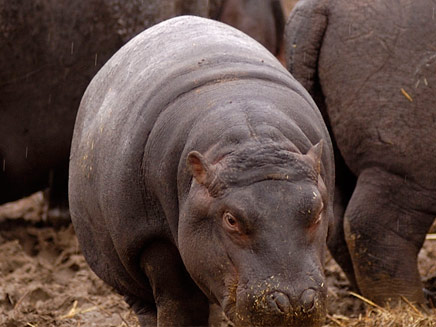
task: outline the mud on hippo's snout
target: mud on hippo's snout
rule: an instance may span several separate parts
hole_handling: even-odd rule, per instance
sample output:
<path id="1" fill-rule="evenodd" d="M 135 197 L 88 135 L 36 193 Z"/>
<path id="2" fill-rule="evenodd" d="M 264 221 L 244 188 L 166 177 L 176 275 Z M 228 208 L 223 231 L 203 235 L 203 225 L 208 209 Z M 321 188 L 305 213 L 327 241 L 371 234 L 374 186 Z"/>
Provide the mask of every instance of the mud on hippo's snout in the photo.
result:
<path id="1" fill-rule="evenodd" d="M 281 286 L 289 283 L 276 277 L 272 276 L 258 285 L 249 283 L 237 289 L 236 301 L 233 314 L 234 320 L 238 326 L 297 326 L 304 324 L 315 326 L 319 323 L 321 323 L 325 313 L 325 306 L 326 290 L 322 281 L 318 286 L 313 283 L 313 286 L 303 289 L 298 289 Z"/>

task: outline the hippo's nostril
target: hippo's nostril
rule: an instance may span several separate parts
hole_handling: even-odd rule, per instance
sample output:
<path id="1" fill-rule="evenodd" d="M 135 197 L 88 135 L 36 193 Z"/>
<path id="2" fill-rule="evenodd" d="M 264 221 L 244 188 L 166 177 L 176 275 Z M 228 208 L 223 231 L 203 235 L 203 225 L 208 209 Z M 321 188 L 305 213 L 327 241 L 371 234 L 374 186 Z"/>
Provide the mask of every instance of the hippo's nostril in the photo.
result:
<path id="1" fill-rule="evenodd" d="M 270 299 L 273 303 L 273 307 L 276 306 L 278 311 L 285 314 L 289 312 L 290 312 L 291 307 L 289 299 L 284 293 L 280 292 L 275 292 L 270 294 Z"/>
<path id="2" fill-rule="evenodd" d="M 315 306 L 316 300 L 316 291 L 313 289 L 307 289 L 301 294 L 300 301 L 301 307 L 302 305 L 303 312 L 309 312 L 313 310 Z"/>

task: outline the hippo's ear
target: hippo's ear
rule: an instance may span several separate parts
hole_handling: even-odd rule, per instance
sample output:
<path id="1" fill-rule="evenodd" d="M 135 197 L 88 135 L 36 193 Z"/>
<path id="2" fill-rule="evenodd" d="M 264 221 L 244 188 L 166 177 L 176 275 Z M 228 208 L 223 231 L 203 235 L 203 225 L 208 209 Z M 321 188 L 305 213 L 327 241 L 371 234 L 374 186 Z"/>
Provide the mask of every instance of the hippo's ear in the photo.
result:
<path id="1" fill-rule="evenodd" d="M 322 138 L 318 143 L 310 148 L 306 155 L 313 160 L 315 167 L 314 165 L 315 171 L 319 174 L 320 174 L 321 166 L 321 161 L 323 146 L 323 144 L 324 142 Z"/>
<path id="2" fill-rule="evenodd" d="M 196 151 L 192 151 L 188 154 L 187 159 L 187 165 L 196 181 L 200 184 L 205 185 L 205 184 L 207 180 L 208 173 L 210 170 L 210 166 L 207 162 L 203 155 Z"/>

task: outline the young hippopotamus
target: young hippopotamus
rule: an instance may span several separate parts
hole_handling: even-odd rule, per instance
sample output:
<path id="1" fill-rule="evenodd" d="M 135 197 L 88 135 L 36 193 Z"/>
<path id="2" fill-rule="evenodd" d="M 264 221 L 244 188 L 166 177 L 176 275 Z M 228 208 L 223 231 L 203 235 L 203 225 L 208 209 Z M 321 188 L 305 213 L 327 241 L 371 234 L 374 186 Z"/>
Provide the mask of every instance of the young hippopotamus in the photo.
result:
<path id="1" fill-rule="evenodd" d="M 142 326 L 208 325 L 209 302 L 219 304 L 229 319 L 238 326 L 321 326 L 325 312 L 326 287 L 323 270 L 328 221 L 332 214 L 334 171 L 332 148 L 327 129 L 315 104 L 306 91 L 263 46 L 236 29 L 217 21 L 191 16 L 183 16 L 165 21 L 141 33 L 118 51 L 95 76 L 83 96 L 75 125 L 70 162 L 69 191 L 72 220 L 86 260 L 97 275 L 121 293 L 137 314 Z"/>
<path id="2" fill-rule="evenodd" d="M 320 108 L 324 107 L 338 148 L 338 163 L 344 158 L 342 168 L 338 171 L 338 206 L 336 228 L 329 233 L 329 247 L 349 278 L 365 296 L 380 304 L 405 297 L 414 302 L 424 303 L 423 288 L 417 266 L 417 255 L 436 216 L 436 128 L 436 32 L 435 2 L 426 0 L 365 1 L 359 0 L 300 0 L 294 9 L 286 26 L 287 65 L 291 73 L 314 95 Z M 344 178 L 346 169 L 352 170 L 351 178 Z"/>

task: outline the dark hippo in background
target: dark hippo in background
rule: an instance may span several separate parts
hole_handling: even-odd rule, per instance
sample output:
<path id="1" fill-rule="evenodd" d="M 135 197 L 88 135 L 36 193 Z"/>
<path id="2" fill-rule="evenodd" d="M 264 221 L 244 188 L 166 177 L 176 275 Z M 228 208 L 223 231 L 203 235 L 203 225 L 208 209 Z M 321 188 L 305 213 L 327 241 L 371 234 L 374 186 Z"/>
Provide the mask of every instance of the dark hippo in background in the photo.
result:
<path id="1" fill-rule="evenodd" d="M 160 0 L 134 1 L 108 0 L 66 1 L 32 0 L 14 1 L 0 0 L 0 187 L 0 204 L 20 198 L 48 186 L 50 179 L 55 187 L 63 188 L 64 192 L 51 192 L 54 196 L 66 197 L 69 152 L 75 117 L 83 93 L 92 78 L 102 65 L 130 38 L 146 28 L 173 16 L 189 13 L 206 16 L 209 10 L 206 1 L 201 0 Z"/>
<path id="2" fill-rule="evenodd" d="M 185 14 L 192 14 L 200 16 L 218 16 L 224 0 L 149 0 L 145 1 L 119 0 L 58 1 L 40 0 L 7 1 L 0 0 L 0 97 L 0 204 L 18 199 L 50 185 L 51 204 L 58 205 L 66 201 L 68 159 L 74 122 L 81 97 L 91 79 L 106 61 L 129 39 L 145 29 L 168 18 Z M 264 24 L 254 37 L 263 37 L 277 26 L 276 16 L 283 27 L 283 17 L 270 10 L 264 13 L 262 22 L 271 24 L 271 28 Z M 258 11 L 239 12 L 239 21 L 244 22 L 252 15 L 258 16 Z"/>
<path id="3" fill-rule="evenodd" d="M 282 5 L 280 0 L 217 0 L 221 3 L 218 12 L 212 17 L 220 21 L 235 27 L 257 40 L 276 56 L 279 55 L 282 45 L 283 36 L 285 21 Z"/>
<path id="4" fill-rule="evenodd" d="M 115 54 L 92 80 L 82 100 L 75 125 L 70 163 L 70 210 L 75 229 L 86 259 L 96 274 L 124 295 L 137 314 L 143 326 L 157 323 L 161 326 L 182 325 L 207 325 L 208 301 L 218 303 L 237 326 L 321 326 L 325 312 L 326 286 L 324 282 L 323 266 L 328 220 L 332 212 L 332 193 L 334 185 L 333 157 L 328 132 L 318 110 L 309 95 L 268 51 L 258 43 L 230 26 L 211 20 L 186 16 L 169 20 L 153 27 L 138 35 Z"/>
<path id="5" fill-rule="evenodd" d="M 337 165 L 337 186 L 343 202 L 338 204 L 336 229 L 329 235 L 329 247 L 351 281 L 359 288 L 363 295 L 379 303 L 404 296 L 410 300 L 422 303 L 424 299 L 420 277 L 417 267 L 417 255 L 436 214 L 436 32 L 435 1 L 424 0 L 354 1 L 337 0 L 333 1 L 301 0 L 294 9 L 286 27 L 287 58 L 289 71 L 313 94 L 320 108 L 324 108 L 338 148 L 346 164 Z M 347 168 L 358 178 L 354 189 L 354 177 L 343 178 Z"/>

